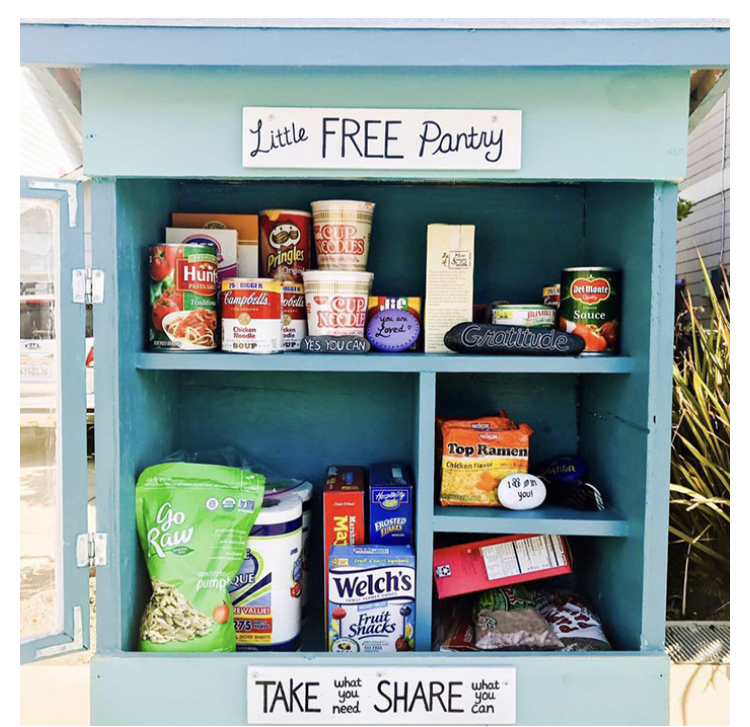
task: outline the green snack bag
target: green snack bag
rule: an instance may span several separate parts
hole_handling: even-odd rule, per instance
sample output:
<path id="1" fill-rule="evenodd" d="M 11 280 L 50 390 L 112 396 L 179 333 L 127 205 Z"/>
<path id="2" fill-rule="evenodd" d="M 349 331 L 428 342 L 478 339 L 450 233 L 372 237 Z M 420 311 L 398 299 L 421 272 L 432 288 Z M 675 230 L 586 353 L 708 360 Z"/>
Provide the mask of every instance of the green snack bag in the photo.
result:
<path id="1" fill-rule="evenodd" d="M 148 467 L 140 476 L 136 485 L 136 516 L 138 533 L 151 581 L 153 593 L 143 615 L 140 630 L 140 650 L 163 652 L 233 652 L 236 645 L 232 605 L 226 587 L 236 575 L 245 557 L 248 535 L 261 509 L 265 480 L 264 476 L 245 470 L 219 466 L 174 462 Z"/>

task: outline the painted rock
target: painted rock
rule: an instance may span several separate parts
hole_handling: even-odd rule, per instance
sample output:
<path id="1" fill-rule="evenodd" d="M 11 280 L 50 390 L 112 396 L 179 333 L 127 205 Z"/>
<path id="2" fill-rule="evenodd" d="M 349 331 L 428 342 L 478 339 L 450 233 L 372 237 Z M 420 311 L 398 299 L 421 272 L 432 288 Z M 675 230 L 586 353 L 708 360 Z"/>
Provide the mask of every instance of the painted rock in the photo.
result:
<path id="1" fill-rule="evenodd" d="M 365 338 L 358 336 L 308 336 L 301 340 L 300 352 L 309 353 L 334 354 L 359 354 L 368 352 L 370 349 L 370 344 Z"/>
<path id="2" fill-rule="evenodd" d="M 373 348 L 386 352 L 398 352 L 407 350 L 418 340 L 420 332 L 420 325 L 418 319 L 408 311 L 392 309 L 388 309 L 377 312 L 367 324 L 366 335 Z"/>
<path id="3" fill-rule="evenodd" d="M 474 323 L 462 323 L 453 327 L 445 334 L 444 343 L 450 350 L 461 353 L 478 354 L 537 355 L 575 355 L 581 353 L 585 346 L 584 340 L 576 335 L 562 332 L 555 329 L 534 329 L 521 326 L 502 326 Z"/>
<path id="4" fill-rule="evenodd" d="M 544 484 L 539 478 L 529 474 L 513 474 L 504 478 L 498 486 L 498 499 L 503 506 L 512 510 L 526 510 L 533 509 L 541 505 L 545 501 L 547 492 Z"/>

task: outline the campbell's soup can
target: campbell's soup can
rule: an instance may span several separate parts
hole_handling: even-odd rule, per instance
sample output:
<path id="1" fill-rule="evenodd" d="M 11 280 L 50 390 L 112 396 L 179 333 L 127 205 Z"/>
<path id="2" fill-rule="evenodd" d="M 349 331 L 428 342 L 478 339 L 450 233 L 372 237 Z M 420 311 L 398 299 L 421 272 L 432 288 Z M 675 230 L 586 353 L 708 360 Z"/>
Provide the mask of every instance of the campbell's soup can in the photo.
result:
<path id="1" fill-rule="evenodd" d="M 276 353 L 282 351 L 282 322 L 281 281 L 270 279 L 252 279 L 230 278 L 222 281 L 221 297 L 222 309 L 222 349 L 229 352 L 248 353 Z"/>
<path id="2" fill-rule="evenodd" d="M 576 267 L 564 269 L 561 274 L 560 301 L 558 326 L 561 330 L 581 336 L 586 344 L 583 355 L 609 355 L 619 352 L 621 301 L 621 271 L 615 268 L 601 267 Z"/>
<path id="3" fill-rule="evenodd" d="M 149 248 L 149 272 L 150 276 L 149 295 L 149 347 L 155 351 L 201 351 L 212 350 L 217 347 L 217 268 L 218 252 L 217 245 L 210 241 L 202 240 L 188 243 L 155 245 Z"/>
<path id="4" fill-rule="evenodd" d="M 560 301 L 560 283 L 542 287 L 542 291 L 543 305 L 548 306 L 553 306 L 558 309 Z"/>
<path id="5" fill-rule="evenodd" d="M 260 240 L 260 261 L 259 270 L 262 277 L 297 282 L 302 282 L 302 272 L 310 268 L 310 227 L 311 213 L 297 210 L 272 209 L 259 212 Z"/>
<path id="6" fill-rule="evenodd" d="M 282 336 L 284 350 L 296 350 L 300 349 L 302 341 L 307 334 L 307 320 L 304 289 L 304 284 L 284 281 L 281 286 L 282 302 Z"/>

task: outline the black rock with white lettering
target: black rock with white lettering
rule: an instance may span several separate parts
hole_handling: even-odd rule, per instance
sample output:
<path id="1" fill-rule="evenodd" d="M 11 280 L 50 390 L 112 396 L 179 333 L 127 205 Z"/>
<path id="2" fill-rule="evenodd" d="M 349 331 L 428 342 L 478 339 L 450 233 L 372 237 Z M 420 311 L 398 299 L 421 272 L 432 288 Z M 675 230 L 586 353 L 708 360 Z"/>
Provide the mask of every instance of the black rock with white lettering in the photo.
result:
<path id="1" fill-rule="evenodd" d="M 369 341 L 363 337 L 355 336 L 307 336 L 301 342 L 300 351 L 306 353 L 335 354 L 359 354 L 368 352 L 371 347 Z"/>
<path id="2" fill-rule="evenodd" d="M 582 352 L 586 343 L 581 337 L 550 328 L 530 328 L 522 326 L 504 326 L 474 323 L 461 323 L 452 328 L 444 335 L 444 344 L 451 350 L 459 353 L 478 354 L 531 355 L 576 355 Z"/>

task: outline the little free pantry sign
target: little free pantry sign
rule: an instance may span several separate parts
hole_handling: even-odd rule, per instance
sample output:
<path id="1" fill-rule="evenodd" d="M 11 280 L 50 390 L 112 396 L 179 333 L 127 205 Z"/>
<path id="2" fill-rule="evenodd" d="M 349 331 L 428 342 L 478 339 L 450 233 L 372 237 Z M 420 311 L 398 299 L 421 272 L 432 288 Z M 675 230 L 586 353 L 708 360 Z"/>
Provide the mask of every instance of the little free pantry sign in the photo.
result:
<path id="1" fill-rule="evenodd" d="M 296 168 L 426 170 L 517 170 L 521 168 L 521 110 L 354 109 L 333 108 L 245 107 L 243 113 L 242 152 L 243 168 Z"/>

